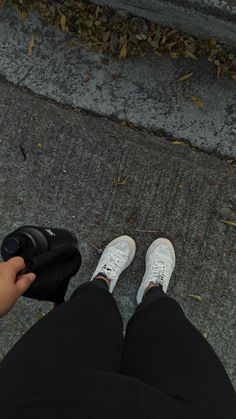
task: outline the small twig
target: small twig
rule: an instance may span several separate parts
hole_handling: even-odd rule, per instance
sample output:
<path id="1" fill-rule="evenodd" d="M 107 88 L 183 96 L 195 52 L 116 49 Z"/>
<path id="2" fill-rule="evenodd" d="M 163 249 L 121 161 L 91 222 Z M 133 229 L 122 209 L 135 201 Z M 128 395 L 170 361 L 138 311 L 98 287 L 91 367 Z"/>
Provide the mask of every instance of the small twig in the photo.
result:
<path id="1" fill-rule="evenodd" d="M 220 181 L 222 182 L 213 183 L 209 183 L 210 186 L 214 186 L 225 185 L 225 181 Z"/>
<path id="2" fill-rule="evenodd" d="M 108 136 L 114 138 L 119 139 L 121 138 L 113 134 L 108 134 Z"/>
<path id="3" fill-rule="evenodd" d="M 172 196 L 170 197 L 160 205 L 157 207 L 155 208 L 158 209 L 164 205 L 170 200 L 171 200 Z"/>
<path id="4" fill-rule="evenodd" d="M 113 135 L 109 135 L 109 138 L 114 138 L 119 140 L 123 139 L 123 138 Z"/>
<path id="5" fill-rule="evenodd" d="M 100 248 L 99 248 L 92 242 L 88 239 L 87 240 L 91 246 L 95 248 L 96 249 L 98 253 L 102 253 L 103 250 Z"/>
<path id="6" fill-rule="evenodd" d="M 23 157 L 26 162 L 27 158 L 26 153 L 24 148 L 20 143 L 19 147 L 21 151 Z"/>
<path id="7" fill-rule="evenodd" d="M 90 46 L 105 45 L 107 43 L 98 42 L 96 43 L 89 43 Z M 88 49 L 87 45 L 86 43 L 86 46 Z"/>
<path id="8" fill-rule="evenodd" d="M 100 85 L 100 87 L 102 87 L 109 84 L 120 77 L 119 76 L 118 74 L 115 78 L 113 76 L 112 79 L 109 80 Z"/>
<path id="9" fill-rule="evenodd" d="M 230 201 L 231 206 L 230 207 L 231 211 L 233 211 L 236 215 L 236 204 L 234 202 Z"/>
<path id="10" fill-rule="evenodd" d="M 71 43 L 76 46 L 78 45 L 88 50 L 90 50 L 90 48 L 86 46 L 86 45 L 79 42 L 76 42 L 78 41 L 73 39 L 69 41 L 68 44 Z"/>
<path id="11" fill-rule="evenodd" d="M 146 233 L 159 233 L 159 230 L 148 230 L 136 229 L 137 232 Z"/>
<path id="12" fill-rule="evenodd" d="M 137 232 L 146 233 L 159 233 L 159 231 L 155 230 L 146 230 L 136 229 Z M 157 207 L 155 208 L 158 209 L 167 203 L 167 202 L 171 200 L 172 196 L 172 195 L 160 205 Z"/>
<path id="13" fill-rule="evenodd" d="M 41 169 L 41 164 L 38 159 L 34 151 L 33 147 L 31 147 L 32 153 L 37 164 L 40 169 Z"/>
<path id="14" fill-rule="evenodd" d="M 194 122 L 193 122 L 187 126 L 182 128 L 182 130 L 185 130 L 193 126 L 196 122 L 195 120 Z"/>
<path id="15" fill-rule="evenodd" d="M 86 49 L 89 50 L 90 50 L 90 48 L 84 44 L 78 42 L 77 45 L 81 46 L 81 47 Z"/>
<path id="16" fill-rule="evenodd" d="M 229 295 L 230 294 L 226 293 L 224 289 L 220 289 L 219 287 L 219 289 L 213 288 L 205 288 L 207 289 L 211 292 L 214 292 L 225 296 L 229 296 Z M 231 298 L 232 296 L 234 299 L 234 296 L 230 295 Z"/>

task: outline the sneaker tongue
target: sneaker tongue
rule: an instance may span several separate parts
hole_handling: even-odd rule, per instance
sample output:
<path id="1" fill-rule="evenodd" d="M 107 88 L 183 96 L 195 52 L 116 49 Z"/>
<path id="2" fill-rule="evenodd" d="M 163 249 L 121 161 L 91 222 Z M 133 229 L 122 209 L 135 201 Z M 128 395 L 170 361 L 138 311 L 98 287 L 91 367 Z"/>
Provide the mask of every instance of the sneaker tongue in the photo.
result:
<path id="1" fill-rule="evenodd" d="M 117 278 L 118 275 L 119 277 L 120 272 L 120 268 L 122 264 L 126 258 L 126 255 L 123 249 L 115 247 L 117 248 L 113 249 L 112 249 L 108 257 L 103 266 L 103 268 L 110 278 Z"/>
<path id="2" fill-rule="evenodd" d="M 112 276 L 112 270 L 109 266 L 108 267 L 106 263 L 103 267 L 103 269 L 106 273 L 107 274 L 110 276 Z"/>

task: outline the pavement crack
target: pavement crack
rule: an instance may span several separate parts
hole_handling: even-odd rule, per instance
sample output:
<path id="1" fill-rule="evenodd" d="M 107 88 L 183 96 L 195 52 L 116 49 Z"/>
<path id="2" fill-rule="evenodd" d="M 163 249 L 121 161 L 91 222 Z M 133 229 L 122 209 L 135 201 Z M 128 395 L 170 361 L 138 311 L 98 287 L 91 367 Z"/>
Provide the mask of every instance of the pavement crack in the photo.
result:
<path id="1" fill-rule="evenodd" d="M 21 80 L 18 81 L 16 85 L 20 87 L 21 87 L 21 83 L 27 78 L 32 68 L 31 66 L 30 66 L 26 73 Z"/>

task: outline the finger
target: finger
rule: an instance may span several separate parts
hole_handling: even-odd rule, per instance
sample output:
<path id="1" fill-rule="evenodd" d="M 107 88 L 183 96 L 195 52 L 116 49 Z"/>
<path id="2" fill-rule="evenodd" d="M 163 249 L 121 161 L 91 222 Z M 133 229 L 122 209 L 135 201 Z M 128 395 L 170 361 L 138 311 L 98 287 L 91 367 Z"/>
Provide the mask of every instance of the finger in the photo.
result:
<path id="1" fill-rule="evenodd" d="M 23 258 L 18 256 L 10 259 L 6 262 L 5 263 L 7 267 L 7 265 L 10 266 L 13 270 L 16 276 L 17 273 L 25 268 L 25 262 Z"/>
<path id="2" fill-rule="evenodd" d="M 19 296 L 23 294 L 30 286 L 34 281 L 36 279 L 36 275 L 34 273 L 30 273 L 25 275 L 20 276 L 15 285 L 16 288 L 19 293 Z"/>

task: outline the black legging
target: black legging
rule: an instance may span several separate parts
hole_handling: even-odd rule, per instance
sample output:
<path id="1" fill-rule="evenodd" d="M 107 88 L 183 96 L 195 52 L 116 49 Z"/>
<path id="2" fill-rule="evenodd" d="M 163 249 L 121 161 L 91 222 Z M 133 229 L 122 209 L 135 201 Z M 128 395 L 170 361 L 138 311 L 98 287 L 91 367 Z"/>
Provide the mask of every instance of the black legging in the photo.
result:
<path id="1" fill-rule="evenodd" d="M 166 296 L 159 287 L 150 289 L 128 324 L 124 339 L 122 319 L 113 296 L 105 289 L 106 285 L 101 279 L 81 285 L 74 293 L 69 301 L 57 307 L 49 313 L 32 327 L 6 356 L 0 365 L 0 393 L 4 382 L 4 375 L 12 378 L 14 383 L 14 373 L 20 369 L 27 376 L 27 371 L 37 368 L 44 370 L 55 368 L 67 369 L 75 371 L 85 370 L 117 373 L 132 377 L 137 377 L 152 386 L 173 397 L 186 407 L 186 417 L 191 419 L 191 412 L 195 412 L 198 419 L 219 418 L 226 419 L 236 417 L 234 411 L 235 393 L 227 375 L 220 361 L 206 340 L 188 320 L 175 300 Z"/>

